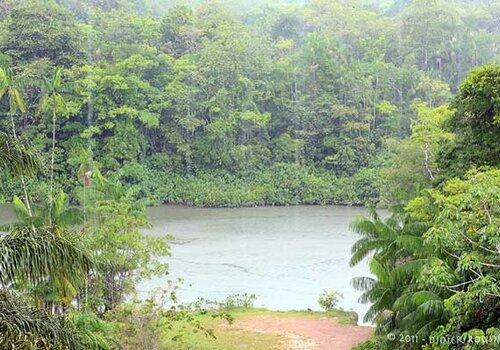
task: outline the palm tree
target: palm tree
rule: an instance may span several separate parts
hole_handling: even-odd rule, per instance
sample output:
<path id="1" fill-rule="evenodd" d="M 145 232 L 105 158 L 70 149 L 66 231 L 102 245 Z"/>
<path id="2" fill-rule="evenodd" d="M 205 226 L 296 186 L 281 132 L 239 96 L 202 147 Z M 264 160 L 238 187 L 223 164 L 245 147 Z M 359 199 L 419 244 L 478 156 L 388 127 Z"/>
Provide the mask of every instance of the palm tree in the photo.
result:
<path id="1" fill-rule="evenodd" d="M 0 67 L 0 99 L 2 99 L 4 95 L 7 95 L 9 99 L 9 112 L 14 138 L 17 138 L 15 123 L 14 118 L 15 113 L 19 110 L 23 113 L 26 111 L 26 105 L 22 94 L 15 83 L 10 69 L 4 69 Z"/>
<path id="2" fill-rule="evenodd" d="M 0 100 L 6 95 L 9 99 L 9 111 L 8 113 L 10 117 L 13 135 L 14 139 L 17 139 L 16 127 L 15 125 L 14 116 L 17 111 L 21 111 L 23 114 L 26 110 L 26 105 L 23 97 L 21 91 L 17 87 L 12 76 L 12 71 L 9 69 L 4 69 L 0 67 Z M 30 203 L 26 187 L 25 179 L 23 173 L 17 173 L 20 177 L 24 193 L 25 201 L 27 207 L 30 214 L 31 214 L 31 210 Z M 24 168 L 20 167 L 19 170 Z"/>
<path id="3" fill-rule="evenodd" d="M 403 258 L 413 253 L 421 254 L 424 250 L 422 235 L 426 230 L 426 225 L 418 222 L 405 222 L 404 217 L 397 213 L 385 220 L 381 219 L 375 210 L 371 209 L 371 218 L 361 217 L 357 218 L 351 225 L 351 229 L 362 236 L 351 248 L 351 255 L 350 266 L 354 266 L 371 254 L 375 254 L 380 261 L 391 261 L 395 262 L 398 258 Z"/>
<path id="4" fill-rule="evenodd" d="M 63 234 L 49 228 L 37 228 L 35 233 L 31 227 L 25 227 L 0 236 L 0 284 L 5 287 L 21 285 L 28 283 L 33 284 L 44 282 L 63 271 L 67 275 L 76 280 L 80 276 L 84 276 L 91 266 L 91 259 L 81 243 L 81 237 L 68 231 Z"/>
<path id="5" fill-rule="evenodd" d="M 376 319 L 381 324 L 387 323 L 387 321 L 393 322 L 394 318 L 394 304 L 401 296 L 405 291 L 410 282 L 418 273 L 427 260 L 412 260 L 393 268 L 386 262 L 382 262 L 375 257 L 370 260 L 370 270 L 375 277 L 356 277 L 352 279 L 352 284 L 354 288 L 363 292 L 360 298 L 360 302 L 365 303 L 372 303 L 364 318 L 365 322 L 371 321 Z"/>
<path id="6" fill-rule="evenodd" d="M 37 232 L 45 230 L 49 230 L 55 234 L 71 240 L 79 240 L 82 238 L 67 230 L 72 226 L 82 223 L 82 211 L 78 208 L 74 207 L 70 207 L 66 194 L 62 191 L 56 196 L 52 210 L 49 209 L 50 203 L 34 206 L 32 216 L 28 215 L 27 209 L 23 202 L 17 197 L 14 197 L 12 204 L 17 217 L 17 221 L 7 225 L 0 226 L 0 229 L 12 232 L 30 228 L 34 228 Z M 69 274 L 65 268 L 61 268 L 49 278 L 29 288 L 35 300 L 37 300 L 39 305 L 44 305 L 46 309 L 56 312 L 58 309 L 67 307 L 77 294 L 77 286 L 84 279 L 82 275 Z"/>
<path id="7" fill-rule="evenodd" d="M 34 175 L 40 166 L 38 159 L 24 141 L 19 139 L 10 137 L 7 133 L 0 132 L 0 169 L 6 170 L 15 176 L 26 175 Z"/>
<path id="8" fill-rule="evenodd" d="M 62 316 L 52 316 L 45 313 L 32 307 L 20 296 L 4 290 L 0 290 L 0 349 L 52 349 L 71 350 L 98 349 L 98 347 L 91 344 L 85 335 L 80 332 L 70 320 Z"/>
<path id="9" fill-rule="evenodd" d="M 62 230 L 83 223 L 83 214 L 81 209 L 77 207 L 73 207 L 69 205 L 69 201 L 67 195 L 61 190 L 58 195 L 55 197 L 52 210 L 50 210 L 50 202 L 45 202 L 33 206 L 33 215 L 29 215 L 26 205 L 17 197 L 13 197 L 12 206 L 16 217 L 16 221 L 5 225 L 0 225 L 0 230 L 9 231 L 26 227 L 53 227 Z"/>
<path id="10" fill-rule="evenodd" d="M 64 88 L 62 80 L 62 70 L 58 67 L 54 73 L 53 78 L 49 81 L 45 81 L 42 85 L 42 97 L 39 104 L 38 113 L 50 111 L 52 115 L 52 145 L 51 156 L 50 179 L 50 191 L 49 213 L 49 220 L 52 216 L 50 212 L 52 210 L 53 198 L 54 165 L 55 157 L 56 124 L 56 118 L 58 114 L 65 114 L 67 111 L 66 103 L 62 95 Z"/>
<path id="11" fill-rule="evenodd" d="M 432 291 L 424 290 L 415 291 L 409 290 L 400 296 L 395 302 L 392 309 L 397 313 L 396 322 L 396 326 L 403 335 L 409 335 L 416 336 L 416 339 L 424 340 L 428 338 L 432 331 L 436 329 L 439 325 L 445 324 L 448 318 L 447 312 L 445 308 L 443 298 L 438 294 Z"/>
<path id="12" fill-rule="evenodd" d="M 91 267 L 91 260 L 82 245 L 80 236 L 69 232 L 63 231 L 57 226 L 35 228 L 34 225 L 25 225 L 5 234 L 0 234 L 0 306 L 0 348 L 83 349 L 97 348 L 85 344 L 87 339 L 62 316 L 51 316 L 40 310 L 31 307 L 19 296 L 10 291 L 20 286 L 43 284 L 51 280 L 66 281 L 76 286 L 79 279 L 84 279 Z M 12 139 L 4 134 L 0 134 L 0 165 L 14 175 L 36 172 L 38 162 L 35 156 L 22 145 L 19 139 Z M 25 217 L 32 217 L 27 213 L 28 209 L 24 207 Z M 18 199 L 18 206 L 25 205 Z M 64 209 L 57 212 L 62 215 Z"/>

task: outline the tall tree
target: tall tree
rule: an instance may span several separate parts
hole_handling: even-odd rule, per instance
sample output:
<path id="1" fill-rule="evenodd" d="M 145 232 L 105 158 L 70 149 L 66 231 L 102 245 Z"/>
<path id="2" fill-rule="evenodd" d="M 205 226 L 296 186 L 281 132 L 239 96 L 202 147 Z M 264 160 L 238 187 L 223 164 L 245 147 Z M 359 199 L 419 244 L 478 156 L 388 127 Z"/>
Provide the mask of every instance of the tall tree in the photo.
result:
<path id="1" fill-rule="evenodd" d="M 13 137 L 17 140 L 18 138 L 16 130 L 16 125 L 14 117 L 17 111 L 21 111 L 23 114 L 26 110 L 26 105 L 20 89 L 14 80 L 10 69 L 4 69 L 0 67 L 0 100 L 6 95 L 9 100 L 9 108 L 8 113 L 10 117 Z M 29 214 L 32 215 L 31 205 L 27 190 L 25 179 L 25 174 L 23 174 L 23 167 L 16 169 L 21 171 L 17 173 L 20 176 L 24 194 L 24 198 Z M 15 142 L 16 147 L 21 147 L 19 142 Z M 8 138 L 4 138 L 7 145 L 8 143 Z"/>
<path id="2" fill-rule="evenodd" d="M 9 101 L 9 108 L 8 113 L 10 117 L 13 136 L 17 138 L 16 126 L 14 118 L 15 114 L 19 111 L 22 113 L 26 112 L 26 104 L 25 102 L 18 84 L 14 81 L 11 69 L 5 69 L 0 67 L 0 100 L 5 96 L 7 96 Z"/>
<path id="3" fill-rule="evenodd" d="M 500 111 L 500 64 L 492 64 L 471 70 L 469 75 L 460 86 L 458 93 L 452 104 L 455 111 L 448 124 L 449 128 L 456 136 L 440 153 L 438 162 L 448 176 L 462 176 L 472 166 L 500 166 L 500 160 Z"/>
<path id="4" fill-rule="evenodd" d="M 51 154 L 50 169 L 49 216 L 49 226 L 52 222 L 52 215 L 51 213 L 53 204 L 54 180 L 54 166 L 55 156 L 56 134 L 56 119 L 57 115 L 64 116 L 67 112 L 66 102 L 63 97 L 64 89 L 62 78 L 62 70 L 57 67 L 51 80 L 45 82 L 42 86 L 42 96 L 39 105 L 39 112 L 50 112 L 52 117 L 52 135 Z"/>

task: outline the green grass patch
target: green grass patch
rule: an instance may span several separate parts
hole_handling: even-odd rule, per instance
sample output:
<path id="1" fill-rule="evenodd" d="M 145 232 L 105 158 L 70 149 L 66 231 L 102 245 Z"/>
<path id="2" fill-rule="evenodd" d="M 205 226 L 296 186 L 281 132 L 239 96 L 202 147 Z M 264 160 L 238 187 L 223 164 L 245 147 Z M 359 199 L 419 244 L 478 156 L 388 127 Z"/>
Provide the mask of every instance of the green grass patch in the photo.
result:
<path id="1" fill-rule="evenodd" d="M 275 311 L 259 308 L 238 308 L 230 311 L 231 314 L 235 319 L 243 317 L 255 316 L 260 315 L 284 317 L 300 317 L 323 318 L 335 318 L 340 324 L 347 325 L 356 325 L 358 316 L 355 312 L 346 311 L 338 309 L 334 309 L 326 312 L 322 311 L 299 310 L 283 311 Z"/>
<path id="2" fill-rule="evenodd" d="M 185 350 L 238 350 L 242 349 L 261 350 L 281 349 L 282 339 L 280 335 L 269 333 L 256 332 L 229 327 L 227 321 L 217 318 L 213 318 L 213 314 L 209 312 L 205 314 L 197 316 L 200 323 L 205 327 L 214 331 L 215 339 L 200 333 L 183 332 L 184 336 L 179 340 L 174 341 L 170 340 L 166 341 L 165 346 L 168 349 Z M 229 311 L 235 321 L 249 317 L 260 316 L 287 317 L 296 317 L 329 318 L 336 319 L 339 323 L 347 325 L 356 324 L 357 320 L 357 313 L 340 310 L 331 310 L 327 312 L 303 310 L 305 311 L 274 311 L 258 308 L 236 308 Z M 186 325 L 179 324 L 177 331 Z M 167 331 L 169 334 L 172 330 Z"/>

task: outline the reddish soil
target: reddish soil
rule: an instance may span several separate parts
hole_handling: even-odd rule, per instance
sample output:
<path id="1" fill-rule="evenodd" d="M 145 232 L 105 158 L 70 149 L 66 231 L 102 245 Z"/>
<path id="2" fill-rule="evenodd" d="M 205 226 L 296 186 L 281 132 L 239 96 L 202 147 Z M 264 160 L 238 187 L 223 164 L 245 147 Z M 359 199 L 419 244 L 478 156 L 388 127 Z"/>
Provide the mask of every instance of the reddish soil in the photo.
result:
<path id="1" fill-rule="evenodd" d="M 294 317 L 282 317 L 264 315 L 250 316 L 237 320 L 233 326 L 245 330 L 258 332 L 278 334 L 283 337 L 283 350 L 348 350 L 360 343 L 366 340 L 371 336 L 373 329 L 369 327 L 350 325 L 342 325 L 332 318 Z"/>

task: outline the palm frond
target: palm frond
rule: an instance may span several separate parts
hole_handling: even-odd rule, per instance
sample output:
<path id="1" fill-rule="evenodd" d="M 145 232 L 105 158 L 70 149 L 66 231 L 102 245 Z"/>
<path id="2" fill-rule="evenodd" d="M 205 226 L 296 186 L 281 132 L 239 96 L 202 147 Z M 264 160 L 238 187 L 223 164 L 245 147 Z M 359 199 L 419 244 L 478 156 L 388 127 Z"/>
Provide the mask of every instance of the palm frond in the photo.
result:
<path id="1" fill-rule="evenodd" d="M 391 281 L 391 274 L 389 270 L 384 264 L 374 257 L 369 264 L 370 270 L 376 277 L 379 282 L 385 283 Z"/>
<path id="2" fill-rule="evenodd" d="M 417 236 L 402 234 L 403 235 L 399 235 L 396 239 L 396 243 L 400 249 L 403 249 L 410 253 L 416 253 L 421 252 L 424 248 L 424 243 L 422 238 L 418 236 Z"/>
<path id="3" fill-rule="evenodd" d="M 0 168 L 8 171 L 14 175 L 33 175 L 39 170 L 40 166 L 39 158 L 37 156 L 30 148 L 25 140 L 16 139 L 0 131 Z"/>
<path id="4" fill-rule="evenodd" d="M 18 218 L 19 219 L 23 221 L 27 220 L 30 216 L 28 209 L 25 204 L 19 197 L 15 196 L 14 197 L 12 201 L 12 205 L 15 213 Z"/>
<path id="5" fill-rule="evenodd" d="M 437 294 L 431 291 L 424 290 L 422 291 L 418 291 L 412 294 L 410 293 L 407 294 L 408 298 L 404 308 L 400 308 L 398 312 L 400 315 L 400 324 L 404 329 L 413 334 L 419 333 L 423 336 L 428 336 L 429 332 L 428 331 L 435 328 L 428 326 L 435 323 L 438 325 L 441 324 L 445 318 L 445 308 L 442 298 Z"/>
<path id="6" fill-rule="evenodd" d="M 364 322 L 370 322 L 374 320 L 380 313 L 380 307 L 379 303 L 375 302 L 377 303 L 372 304 L 368 310 L 367 311 L 363 319 Z"/>
<path id="7" fill-rule="evenodd" d="M 365 236 L 373 237 L 377 237 L 377 232 L 375 224 L 375 222 L 367 218 L 363 217 L 357 217 L 350 225 L 351 230 L 358 234 Z"/>
<path id="8" fill-rule="evenodd" d="M 51 80 L 44 81 L 41 85 L 42 95 L 36 111 L 37 114 L 41 114 L 44 112 L 51 111 L 57 114 L 66 114 L 68 110 L 66 102 L 63 96 L 65 90 L 62 78 L 62 68 L 57 68 L 54 73 Z"/>
<path id="9" fill-rule="evenodd" d="M 436 319 L 434 320 L 429 321 L 431 322 L 427 322 L 422 326 L 418 330 L 415 334 L 417 337 L 417 339 L 428 339 L 430 334 L 439 326 L 443 324 L 443 320 Z"/>
<path id="10" fill-rule="evenodd" d="M 9 97 L 11 105 L 11 112 L 13 113 L 18 109 L 23 113 L 27 112 L 26 111 L 26 104 L 23 97 L 22 96 L 20 91 L 16 89 L 11 89 L 9 93 Z"/>
<path id="11" fill-rule="evenodd" d="M 24 99 L 20 90 L 18 90 L 17 85 L 13 78 L 11 69 L 4 69 L 0 67 L 0 98 L 7 94 L 9 98 L 9 113 L 14 114 L 19 110 L 24 113 L 26 110 L 26 105 Z"/>
<path id="12" fill-rule="evenodd" d="M 62 84 L 62 69 L 59 67 L 55 70 L 52 81 L 52 85 L 56 90 L 61 88 Z"/>
<path id="13" fill-rule="evenodd" d="M 399 284 L 403 284 L 416 276 L 418 276 L 422 267 L 429 262 L 427 259 L 418 259 L 412 260 L 407 262 L 394 268 L 391 273 L 394 279 L 395 283 Z"/>
<path id="14" fill-rule="evenodd" d="M 84 338 L 72 323 L 64 317 L 60 316 L 52 316 L 31 307 L 26 301 L 15 295 L 0 289 L 0 348 L 5 349 L 43 349 L 80 350 L 89 349 Z"/>
<path id="15" fill-rule="evenodd" d="M 351 281 L 352 286 L 357 290 L 361 291 L 365 291 L 371 289 L 376 282 L 376 280 L 372 278 L 368 277 L 354 277 Z"/>
<path id="16" fill-rule="evenodd" d="M 379 240 L 372 240 L 367 237 L 363 237 L 354 243 L 351 249 L 351 258 L 349 262 L 349 266 L 355 266 L 369 255 L 372 253 L 376 253 L 380 248 L 381 250 L 382 242 Z"/>
<path id="17" fill-rule="evenodd" d="M 60 232 L 56 233 L 49 229 L 39 228 L 35 232 L 30 228 L 26 227 L 0 237 L 0 282 L 4 285 L 27 281 L 34 284 L 44 282 L 48 277 L 58 275 L 62 269 L 68 276 L 72 276 L 75 280 L 84 275 L 91 267 L 91 259 L 80 243 L 81 238 L 74 234 L 67 232 Z"/>
<path id="18" fill-rule="evenodd" d="M 421 314 L 428 318 L 440 318 L 444 311 L 444 305 L 442 300 L 438 299 L 433 299 L 435 300 L 429 300 L 424 302 L 420 305 L 417 308 Z"/>
<path id="19" fill-rule="evenodd" d="M 426 302 L 428 301 L 435 300 L 442 300 L 440 296 L 437 294 L 433 292 L 425 290 L 421 291 L 419 291 L 414 293 L 411 297 L 411 300 L 414 305 L 421 305 Z"/>

